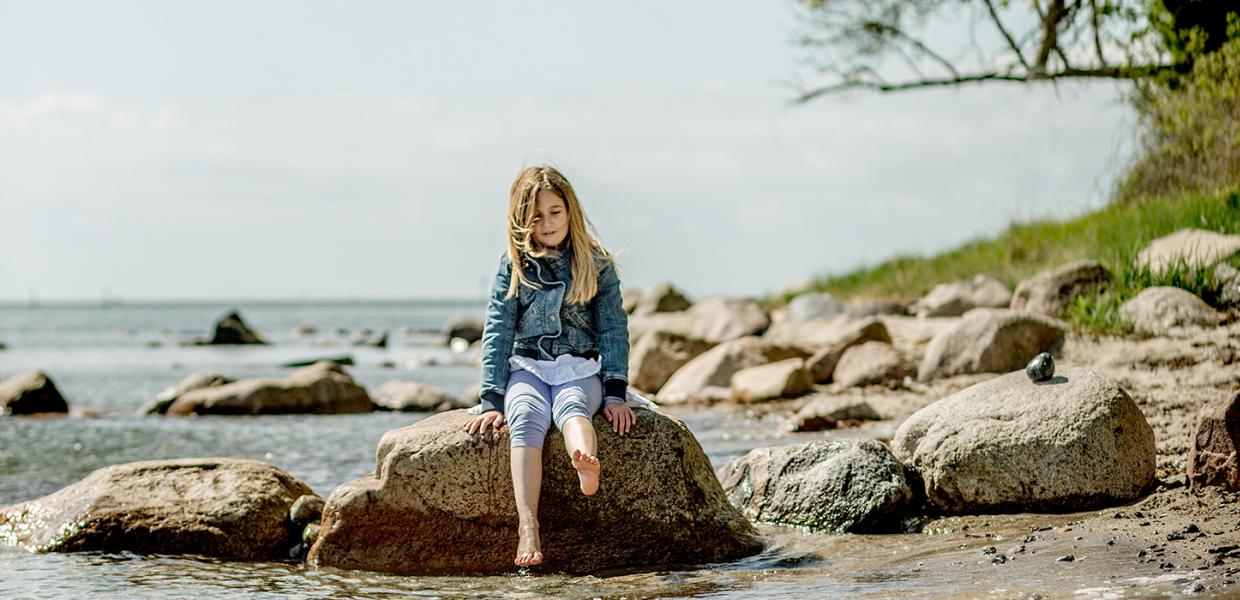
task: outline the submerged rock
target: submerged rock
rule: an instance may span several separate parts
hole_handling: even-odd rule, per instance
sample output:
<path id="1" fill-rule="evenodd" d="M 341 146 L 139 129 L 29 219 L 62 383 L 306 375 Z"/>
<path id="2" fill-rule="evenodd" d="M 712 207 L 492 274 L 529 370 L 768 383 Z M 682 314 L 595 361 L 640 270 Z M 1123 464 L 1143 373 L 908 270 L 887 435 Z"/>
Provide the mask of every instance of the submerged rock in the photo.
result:
<path id="1" fill-rule="evenodd" d="M 1187 328 L 1217 326 L 1221 320 L 1221 315 L 1197 296 L 1183 289 L 1167 286 L 1145 288 L 1136 296 L 1123 303 L 1119 309 L 1120 316 L 1132 323 L 1135 331 L 1149 335 L 1163 335 L 1172 334 Z"/>
<path id="2" fill-rule="evenodd" d="M 1232 491 L 1240 490 L 1240 463 L 1237 452 L 1240 447 L 1240 389 L 1228 398 L 1212 402 L 1203 407 L 1198 414 L 1195 434 L 1190 452 L 1187 473 L 1188 482 L 1192 488 L 1216 486 Z"/>
<path id="3" fill-rule="evenodd" d="M 886 447 L 874 440 L 831 440 L 753 450 L 742 458 L 734 459 L 720 470 L 719 476 L 731 502 L 754 521 L 802 527 L 832 533 L 890 531 L 897 529 L 904 510 L 913 498 L 900 464 Z"/>
<path id="4" fill-rule="evenodd" d="M 466 407 L 471 405 L 451 394 L 429 384 L 414 381 L 400 380 L 392 380 L 384 383 L 377 388 L 373 396 L 373 402 L 377 410 L 400 411 L 419 411 L 436 412 Z"/>
<path id="5" fill-rule="evenodd" d="M 0 382 L 0 415 L 16 415 L 46 413 L 68 413 L 68 404 L 51 379 L 42 370 L 26 370 Z"/>
<path id="6" fill-rule="evenodd" d="M 250 345 L 267 343 L 243 321 L 238 311 L 234 310 L 217 321 L 212 339 L 206 344 L 213 345 Z"/>
<path id="7" fill-rule="evenodd" d="M 1024 511 L 1071 511 L 1127 502 L 1139 496 L 1153 479 L 1155 462 L 1154 433 L 1140 410 L 1121 386 L 1087 369 L 1062 367 L 1059 375 L 1043 383 L 1030 382 L 1024 372 L 1013 372 L 970 387 L 926 407 L 909 417 L 899 428 L 891 445 L 896 456 L 923 481 L 927 499 L 944 513 Z"/>
<path id="8" fill-rule="evenodd" d="M 325 361 L 297 370 L 284 379 L 267 378 L 242 380 L 224 385 L 195 389 L 184 393 L 169 406 L 165 414 L 172 415 L 206 414 L 241 415 L 310 413 L 315 414 L 334 414 L 372 412 L 372 401 L 366 390 L 357 384 L 342 366 Z"/>
<path id="9" fill-rule="evenodd" d="M 443 413 L 384 435 L 379 444 L 375 474 L 338 486 L 327 502 L 320 532 L 307 560 L 318 566 L 402 573 L 490 573 L 516 571 L 512 561 L 517 541 L 517 518 L 510 473 L 508 436 L 470 436 L 461 429 L 469 415 L 464 410 Z M 596 496 L 582 496 L 576 475 L 563 453 L 563 439 L 554 428 L 546 437 L 539 519 L 545 569 L 578 574 L 623 568 L 645 568 L 735 560 L 759 552 L 763 545 L 749 522 L 727 500 L 699 443 L 681 422 L 660 414 L 638 409 L 638 421 L 631 434 L 622 438 L 614 434 L 602 417 L 594 418 L 603 477 Z"/>
<path id="10" fill-rule="evenodd" d="M 929 344 L 918 370 L 918 379 L 922 381 L 955 375 L 993 372 L 1002 373 L 1024 368 L 1031 357 L 1043 352 L 1057 353 L 1062 347 L 1068 327 L 1065 323 L 1039 314 L 1003 309 L 977 309 L 969 312 L 954 325 L 936 335 Z"/>
<path id="11" fill-rule="evenodd" d="M 0 543 L 38 552 L 127 551 L 142 554 L 194 554 L 241 560 L 282 559 L 301 531 L 288 520 L 290 506 L 302 495 L 314 495 L 308 486 L 276 467 L 260 461 L 224 458 L 192 458 L 136 462 L 106 467 L 93 472 L 83 480 L 42 498 L 0 509 Z"/>
<path id="12" fill-rule="evenodd" d="M 232 383 L 237 380 L 219 373 L 199 372 L 188 375 L 175 386 L 166 389 L 140 410 L 140 414 L 164 414 L 171 405 L 184 394 L 192 390 L 220 386 Z"/>

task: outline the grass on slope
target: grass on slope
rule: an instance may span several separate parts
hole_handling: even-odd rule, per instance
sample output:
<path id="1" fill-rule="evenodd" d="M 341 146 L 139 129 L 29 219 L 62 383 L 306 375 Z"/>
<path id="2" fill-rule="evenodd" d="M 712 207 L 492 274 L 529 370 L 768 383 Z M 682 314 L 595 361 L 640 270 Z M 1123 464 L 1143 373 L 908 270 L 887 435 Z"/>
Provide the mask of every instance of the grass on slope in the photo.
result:
<path id="1" fill-rule="evenodd" d="M 991 274 L 1013 289 L 1021 280 L 1071 261 L 1086 258 L 1099 260 L 1116 274 L 1116 284 L 1096 294 L 1077 297 L 1065 318 L 1076 326 L 1107 333 L 1124 333 L 1130 328 L 1115 315 L 1119 304 L 1146 287 L 1166 284 L 1181 287 L 1212 301 L 1215 283 L 1211 271 L 1194 272 L 1181 265 L 1158 277 L 1133 265 L 1137 253 L 1152 240 L 1183 228 L 1197 228 L 1232 234 L 1240 232 L 1240 188 L 1212 194 L 1190 194 L 1170 196 L 1135 205 L 1113 205 L 1068 221 L 1048 221 L 1014 225 L 994 239 L 973 241 L 951 251 L 930 257 L 901 256 L 872 267 L 820 279 L 812 289 L 827 291 L 841 298 L 886 298 L 909 302 L 927 293 L 935 284 L 963 279 L 981 273 Z"/>

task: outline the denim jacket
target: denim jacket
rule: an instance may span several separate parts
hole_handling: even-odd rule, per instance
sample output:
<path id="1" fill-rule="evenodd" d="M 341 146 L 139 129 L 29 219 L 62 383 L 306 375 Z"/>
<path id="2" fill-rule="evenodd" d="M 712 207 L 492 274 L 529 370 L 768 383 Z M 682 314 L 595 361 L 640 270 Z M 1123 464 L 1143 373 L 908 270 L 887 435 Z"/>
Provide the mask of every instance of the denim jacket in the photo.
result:
<path id="1" fill-rule="evenodd" d="M 539 289 L 521 285 L 515 298 L 507 298 L 513 265 L 506 253 L 501 259 L 491 290 L 483 332 L 481 400 L 483 410 L 502 410 L 509 373 L 509 359 L 515 352 L 541 360 L 552 360 L 563 354 L 599 356 L 605 396 L 609 401 L 625 398 L 627 388 L 629 343 L 627 314 L 623 308 L 619 279 L 611 259 L 598 258 L 598 291 L 593 299 L 583 304 L 574 304 L 564 301 L 572 284 L 571 264 L 564 254 L 550 255 L 541 258 L 523 257 L 524 272 L 529 281 L 540 284 Z"/>

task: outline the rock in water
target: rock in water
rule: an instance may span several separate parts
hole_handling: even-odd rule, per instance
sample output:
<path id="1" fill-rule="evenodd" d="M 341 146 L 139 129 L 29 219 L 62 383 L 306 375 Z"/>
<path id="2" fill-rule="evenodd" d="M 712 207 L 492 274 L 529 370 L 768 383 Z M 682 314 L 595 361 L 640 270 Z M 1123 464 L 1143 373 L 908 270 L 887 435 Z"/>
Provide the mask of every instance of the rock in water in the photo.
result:
<path id="1" fill-rule="evenodd" d="M 819 531 L 836 533 L 897 530 L 904 510 L 913 497 L 900 464 L 885 446 L 874 440 L 831 440 L 753 450 L 741 459 L 734 459 L 721 469 L 719 476 L 731 501 L 754 521 L 804 527 Z"/>
<path id="2" fill-rule="evenodd" d="M 1030 385 L 1024 372 L 1014 372 L 975 385 L 932 404 L 909 417 L 897 431 L 891 449 L 907 468 L 920 476 L 930 503 L 947 514 L 1016 511 L 1071 511 L 1131 501 L 1153 480 L 1155 461 L 1154 435 L 1143 414 L 1126 392 L 1114 382 L 1086 369 L 1063 367 L 1050 384 Z"/>
<path id="3" fill-rule="evenodd" d="M 224 385 L 194 389 L 183 394 L 168 406 L 165 414 L 172 416 L 199 414 L 252 415 L 261 414 L 334 414 L 371 412 L 374 408 L 369 394 L 339 365 L 329 362 L 320 362 L 296 371 L 282 379 L 263 378 L 242 380 Z"/>
<path id="4" fill-rule="evenodd" d="M 267 344 L 257 333 L 252 331 L 242 319 L 238 312 L 234 310 L 220 319 L 216 324 L 213 337 L 207 344 L 214 345 L 230 345 Z"/>
<path id="5" fill-rule="evenodd" d="M 1055 366 L 1052 355 L 1046 352 L 1037 354 L 1026 366 L 1026 374 L 1031 381 L 1036 382 L 1041 382 L 1049 380 L 1054 374 Z"/>
<path id="6" fill-rule="evenodd" d="M 164 390 L 159 395 L 140 410 L 139 414 L 164 414 L 171 405 L 184 394 L 192 390 L 226 385 L 236 380 L 220 373 L 196 372 L 184 378 L 175 386 Z"/>
<path id="7" fill-rule="evenodd" d="M 340 485 L 327 501 L 319 535 L 307 559 L 318 566 L 402 573 L 489 573 L 515 571 L 512 561 L 517 543 L 517 518 L 510 473 L 508 436 L 471 437 L 461 429 L 469 415 L 462 409 L 440 414 L 384 435 L 379 444 L 375 474 Z M 636 568 L 729 561 L 756 554 L 763 545 L 748 520 L 729 503 L 698 442 L 681 422 L 663 415 L 638 409 L 638 422 L 630 434 L 622 438 L 615 435 L 601 416 L 594 419 L 603 474 L 597 495 L 583 497 L 575 472 L 564 455 L 562 437 L 554 428 L 546 438 L 539 520 L 546 569 L 578 574 L 614 568 Z"/>
<path id="8" fill-rule="evenodd" d="M 42 498 L 0 509 L 0 542 L 37 552 L 128 551 L 143 554 L 195 554 L 241 560 L 282 559 L 301 533 L 288 519 L 290 507 L 298 497 L 314 494 L 309 487 L 278 468 L 261 461 L 223 458 L 193 458 L 128 463 L 101 468 L 81 481 Z"/>
<path id="9" fill-rule="evenodd" d="M 0 382 L 0 414 L 13 415 L 44 413 L 68 413 L 67 403 L 51 379 L 42 370 L 27 370 Z"/>
<path id="10" fill-rule="evenodd" d="M 1240 391 L 1236 391 L 1229 398 L 1209 403 L 1198 414 L 1196 432 L 1190 454 L 1187 472 L 1189 484 L 1193 488 L 1216 486 L 1232 491 L 1240 490 L 1240 466 L 1237 459 L 1237 450 L 1240 446 Z"/>
<path id="11" fill-rule="evenodd" d="M 376 410 L 401 411 L 416 411 L 437 412 L 467 407 L 472 404 L 429 384 L 405 380 L 390 380 L 379 386 L 372 398 Z"/>
<path id="12" fill-rule="evenodd" d="M 468 315 L 459 315 L 447 323 L 443 332 L 445 343 L 449 343 L 454 338 L 461 338 L 470 343 L 480 340 L 483 333 L 483 320 L 479 317 Z"/>

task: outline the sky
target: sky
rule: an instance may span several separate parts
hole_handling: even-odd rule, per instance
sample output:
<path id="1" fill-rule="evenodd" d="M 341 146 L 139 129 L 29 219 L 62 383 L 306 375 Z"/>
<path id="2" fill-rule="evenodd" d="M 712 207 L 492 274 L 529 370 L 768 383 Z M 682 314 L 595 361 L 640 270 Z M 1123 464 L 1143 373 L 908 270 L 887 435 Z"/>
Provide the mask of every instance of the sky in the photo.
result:
<path id="1" fill-rule="evenodd" d="M 814 275 L 837 273 L 902 254 L 930 253 L 1000 232 L 1014 221 L 1072 216 L 1102 205 L 1131 145 L 1132 116 L 1116 83 L 985 86 L 884 95 L 860 92 L 795 106 L 792 81 L 807 78 L 806 51 L 792 43 L 799 24 L 792 0 L 635 2 L 552 1 L 510 2 L 146 1 L 74 2 L 0 2 L 0 301 L 239 299 L 471 298 L 484 296 L 505 245 L 505 210 L 511 180 L 526 166 L 550 162 L 569 176 L 603 243 L 618 256 L 623 286 L 641 288 L 668 280 L 691 296 L 761 296 Z"/>

